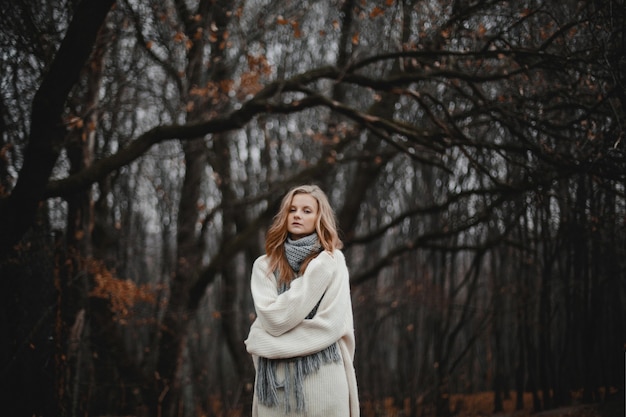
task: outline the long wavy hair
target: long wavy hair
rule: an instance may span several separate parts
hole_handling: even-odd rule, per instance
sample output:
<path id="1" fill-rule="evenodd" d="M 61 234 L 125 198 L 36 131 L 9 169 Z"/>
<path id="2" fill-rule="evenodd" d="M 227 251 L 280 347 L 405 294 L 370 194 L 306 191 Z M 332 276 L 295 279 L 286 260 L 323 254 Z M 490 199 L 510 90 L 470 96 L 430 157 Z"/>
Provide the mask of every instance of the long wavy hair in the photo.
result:
<path id="1" fill-rule="evenodd" d="M 315 198 L 318 204 L 318 210 L 315 225 L 316 232 L 323 250 L 330 251 L 343 248 L 343 244 L 338 235 L 335 214 L 325 193 L 316 185 L 301 185 L 291 189 L 283 198 L 278 212 L 275 216 L 266 236 L 265 248 L 269 261 L 269 273 L 274 273 L 278 270 L 279 282 L 289 284 L 294 277 L 286 257 L 284 244 L 288 237 L 288 216 L 294 195 L 299 194 L 308 194 Z M 319 253 L 313 253 L 303 261 L 299 274 L 303 274 L 310 261 L 316 257 Z"/>

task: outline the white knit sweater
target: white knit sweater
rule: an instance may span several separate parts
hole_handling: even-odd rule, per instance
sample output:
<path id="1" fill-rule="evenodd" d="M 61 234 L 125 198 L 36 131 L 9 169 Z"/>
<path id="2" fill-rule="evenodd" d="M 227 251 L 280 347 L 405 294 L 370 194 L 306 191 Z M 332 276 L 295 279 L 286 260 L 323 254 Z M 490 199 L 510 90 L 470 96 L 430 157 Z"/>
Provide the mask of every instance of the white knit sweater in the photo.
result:
<path id="1" fill-rule="evenodd" d="M 291 358 L 316 353 L 336 342 L 338 342 L 348 385 L 350 417 L 359 417 L 359 406 L 357 386 L 353 364 L 355 348 L 353 318 L 348 271 L 343 253 L 338 249 L 332 253 L 324 251 L 309 263 L 304 275 L 292 282 L 289 290 L 279 295 L 277 289 L 274 275 L 268 271 L 268 259 L 265 254 L 256 260 L 253 267 L 251 281 L 251 288 L 257 316 L 250 329 L 246 343 L 247 351 L 252 355 L 256 367 L 258 357 L 273 359 Z M 321 298 L 322 300 L 313 319 L 305 319 Z M 257 415 L 257 404 L 254 400 L 253 416 Z M 315 397 L 306 401 L 315 401 Z"/>

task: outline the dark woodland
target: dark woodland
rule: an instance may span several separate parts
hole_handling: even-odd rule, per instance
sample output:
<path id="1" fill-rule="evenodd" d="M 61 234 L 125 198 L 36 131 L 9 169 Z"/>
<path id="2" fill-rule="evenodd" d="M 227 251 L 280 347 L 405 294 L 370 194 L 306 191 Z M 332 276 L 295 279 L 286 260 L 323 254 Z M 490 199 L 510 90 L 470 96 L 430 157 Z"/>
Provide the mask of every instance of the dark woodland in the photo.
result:
<path id="1" fill-rule="evenodd" d="M 489 395 L 489 413 L 520 412 L 532 413 L 623 398 L 626 341 L 626 1 L 622 0 L 116 0 L 3 0 L 0 17 L 0 415 L 21 417 L 130 416 L 142 417 L 249 416 L 254 378 L 254 367 L 243 343 L 255 314 L 248 285 L 253 260 L 263 253 L 264 237 L 281 197 L 291 186 L 314 182 L 326 191 L 336 212 L 351 277 L 357 346 L 355 360 L 362 416 L 446 417 L 460 414 L 472 395 Z"/>

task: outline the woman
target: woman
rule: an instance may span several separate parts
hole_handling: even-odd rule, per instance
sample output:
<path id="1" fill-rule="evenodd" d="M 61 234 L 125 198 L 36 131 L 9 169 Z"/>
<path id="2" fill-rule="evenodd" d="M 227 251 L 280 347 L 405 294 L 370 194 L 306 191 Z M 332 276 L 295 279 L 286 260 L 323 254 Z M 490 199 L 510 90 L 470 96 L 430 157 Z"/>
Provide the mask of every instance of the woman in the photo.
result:
<path id="1" fill-rule="evenodd" d="M 256 376 L 252 417 L 283 416 L 287 415 L 313 417 L 359 417 L 359 407 L 356 380 L 353 364 L 355 343 L 348 271 L 341 248 L 342 243 L 338 236 L 334 214 L 326 196 L 319 187 L 306 185 L 291 189 L 283 199 L 280 208 L 266 236 L 266 253 L 255 261 L 252 272 L 251 287 L 257 317 L 251 328 L 245 344 L 254 361 Z"/>

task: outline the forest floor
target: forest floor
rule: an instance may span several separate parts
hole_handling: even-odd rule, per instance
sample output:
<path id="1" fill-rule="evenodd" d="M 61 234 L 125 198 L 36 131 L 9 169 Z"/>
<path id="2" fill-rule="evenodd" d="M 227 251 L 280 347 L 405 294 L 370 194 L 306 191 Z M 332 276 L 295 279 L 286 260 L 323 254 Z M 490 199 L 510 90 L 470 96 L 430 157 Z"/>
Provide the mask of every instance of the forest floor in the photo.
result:
<path id="1" fill-rule="evenodd" d="M 504 412 L 493 413 L 493 393 L 476 394 L 472 396 L 465 396 L 457 398 L 451 397 L 452 404 L 456 406 L 454 415 L 457 417 L 626 417 L 626 410 L 623 391 L 611 396 L 604 402 L 596 404 L 578 404 L 537 412 L 532 412 L 532 397 L 525 398 L 524 402 L 525 406 L 524 410 L 515 410 L 514 403 L 514 395 L 509 399 L 504 399 Z"/>
<path id="2" fill-rule="evenodd" d="M 493 392 L 487 392 L 470 394 L 450 395 L 451 415 L 455 417 L 626 417 L 626 410 L 624 402 L 624 395 L 623 390 L 616 391 L 601 403 L 591 404 L 582 404 L 579 399 L 573 398 L 574 404 L 544 411 L 533 411 L 533 401 L 530 392 L 524 396 L 524 410 L 515 410 L 516 393 L 511 393 L 508 398 L 504 399 L 502 412 L 494 413 L 494 401 Z M 398 407 L 392 398 L 389 398 L 382 403 L 375 406 L 366 403 L 362 403 L 361 417 L 398 417 L 414 415 L 406 402 L 403 407 Z M 421 417 L 431 417 L 435 415 L 433 407 L 425 404 L 419 404 L 416 414 Z"/>

